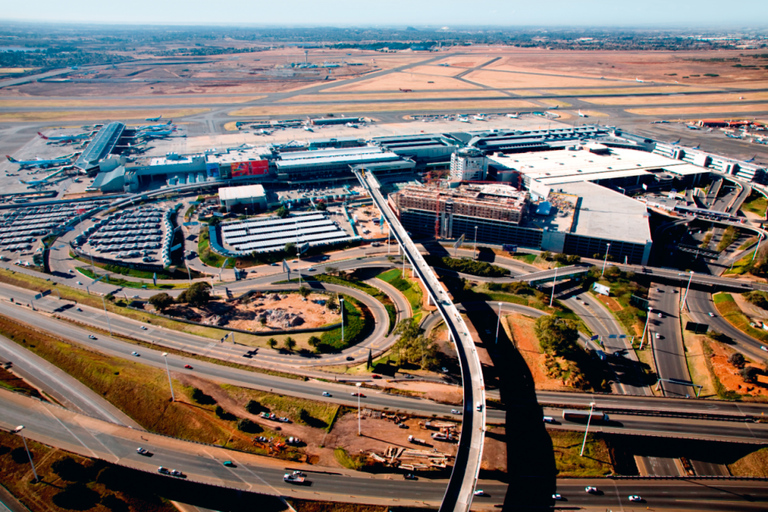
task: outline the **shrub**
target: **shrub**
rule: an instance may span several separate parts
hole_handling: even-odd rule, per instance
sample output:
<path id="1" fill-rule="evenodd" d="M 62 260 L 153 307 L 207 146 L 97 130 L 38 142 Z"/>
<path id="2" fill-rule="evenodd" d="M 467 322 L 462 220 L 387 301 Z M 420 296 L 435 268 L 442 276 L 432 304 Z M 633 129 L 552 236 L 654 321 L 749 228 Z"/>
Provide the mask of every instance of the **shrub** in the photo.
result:
<path id="1" fill-rule="evenodd" d="M 251 420 L 246 418 L 238 419 L 237 425 L 237 429 L 243 432 L 250 433 L 258 433 L 263 431 L 262 427 L 256 423 Z"/>
<path id="2" fill-rule="evenodd" d="M 191 395 L 192 400 L 202 405 L 212 405 L 217 403 L 215 399 L 211 396 L 206 394 L 198 388 L 193 388 Z"/>

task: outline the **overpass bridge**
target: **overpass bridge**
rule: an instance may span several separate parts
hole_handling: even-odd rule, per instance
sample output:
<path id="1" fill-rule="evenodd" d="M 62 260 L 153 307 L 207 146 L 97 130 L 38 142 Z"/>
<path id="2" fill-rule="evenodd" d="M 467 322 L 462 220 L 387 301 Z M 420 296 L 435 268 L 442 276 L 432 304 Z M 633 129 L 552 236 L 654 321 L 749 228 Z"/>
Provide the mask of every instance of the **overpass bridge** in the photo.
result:
<path id="1" fill-rule="evenodd" d="M 462 431 L 453 470 L 441 504 L 440 511 L 469 512 L 481 464 L 486 422 L 485 392 L 481 365 L 477 356 L 475 344 L 463 319 L 438 280 L 397 218 L 389 208 L 380 190 L 380 185 L 374 175 L 362 169 L 354 171 L 357 178 L 366 189 L 375 203 L 403 251 L 404 258 L 408 258 L 416 274 L 421 279 L 429 299 L 436 306 L 448 329 L 458 355 L 462 375 L 463 397 L 463 416 Z"/>

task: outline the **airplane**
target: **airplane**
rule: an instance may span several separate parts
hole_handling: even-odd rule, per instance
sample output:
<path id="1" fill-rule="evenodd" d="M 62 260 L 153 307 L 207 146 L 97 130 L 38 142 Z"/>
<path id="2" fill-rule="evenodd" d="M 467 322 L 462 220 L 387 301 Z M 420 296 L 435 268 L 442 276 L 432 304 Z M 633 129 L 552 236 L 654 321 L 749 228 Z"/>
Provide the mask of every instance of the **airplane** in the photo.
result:
<path id="1" fill-rule="evenodd" d="M 756 157 L 756 155 L 753 156 L 753 157 L 747 160 L 744 160 L 745 163 L 750 163 L 755 161 Z"/>
<path id="2" fill-rule="evenodd" d="M 42 132 L 37 132 L 38 135 L 45 140 L 49 140 L 53 142 L 60 142 L 64 143 L 77 141 L 87 139 L 90 137 L 90 134 L 84 133 L 79 134 L 70 136 L 47 136 L 41 133 Z"/>
<path id="3" fill-rule="evenodd" d="M 588 115 L 583 113 L 579 110 L 578 109 L 578 113 L 579 117 L 585 118 L 589 117 Z"/>
<path id="4" fill-rule="evenodd" d="M 400 88 L 399 87 L 400 92 L 413 92 L 413 90 L 412 89 Z"/>
<path id="5" fill-rule="evenodd" d="M 154 131 L 166 129 L 168 127 L 172 124 L 172 120 L 168 120 L 168 122 L 162 124 L 141 126 L 136 129 L 138 131 Z"/>
<path id="6" fill-rule="evenodd" d="M 468 118 L 464 117 L 460 117 L 459 120 L 460 122 L 469 123 L 470 123 L 470 120 Z"/>
<path id="7" fill-rule="evenodd" d="M 144 133 L 139 136 L 145 139 L 156 139 L 165 138 L 169 136 L 176 131 L 175 126 L 173 129 L 161 131 L 152 131 L 148 133 Z"/>
<path id="8" fill-rule="evenodd" d="M 643 83 L 646 81 L 640 79 L 636 77 L 636 82 Z"/>
<path id="9" fill-rule="evenodd" d="M 691 149 L 697 150 L 700 149 L 700 144 L 697 144 L 696 146 Z"/>
<path id="10" fill-rule="evenodd" d="M 65 157 L 54 159 L 39 159 L 27 161 L 20 161 L 15 159 L 8 155 L 5 155 L 9 162 L 17 164 L 22 168 L 32 168 L 39 167 L 43 168 L 47 167 L 65 165 L 71 163 L 71 157 Z"/>
<path id="11" fill-rule="evenodd" d="M 49 183 L 46 179 L 42 179 L 38 180 L 31 180 L 27 181 L 21 180 L 18 181 L 22 184 L 28 185 L 28 188 L 41 188 L 45 186 L 51 185 L 53 184 Z"/>
<path id="12" fill-rule="evenodd" d="M 734 133 L 725 132 L 726 137 L 738 139 L 742 138 L 741 137 L 740 135 L 732 134 Z"/>
<path id="13" fill-rule="evenodd" d="M 310 126 L 306 125 L 303 128 L 304 130 L 309 132 L 313 132 L 313 130 Z"/>
<path id="14" fill-rule="evenodd" d="M 159 120 L 163 117 L 161 114 L 160 116 L 148 118 L 145 119 L 145 121 L 156 122 L 161 121 Z"/>
<path id="15" fill-rule="evenodd" d="M 686 125 L 686 129 L 687 128 L 691 130 L 699 130 L 699 127 L 694 125 Z"/>
<path id="16" fill-rule="evenodd" d="M 671 142 L 672 145 L 676 145 L 680 143 L 681 139 L 676 140 L 678 141 Z"/>
<path id="17" fill-rule="evenodd" d="M 510 118 L 515 119 L 519 118 L 519 114 L 517 113 L 510 113 L 506 115 L 508 116 L 506 117 Z"/>
<path id="18" fill-rule="evenodd" d="M 555 110 L 559 108 L 559 105 L 555 105 L 551 107 L 550 110 Z"/>

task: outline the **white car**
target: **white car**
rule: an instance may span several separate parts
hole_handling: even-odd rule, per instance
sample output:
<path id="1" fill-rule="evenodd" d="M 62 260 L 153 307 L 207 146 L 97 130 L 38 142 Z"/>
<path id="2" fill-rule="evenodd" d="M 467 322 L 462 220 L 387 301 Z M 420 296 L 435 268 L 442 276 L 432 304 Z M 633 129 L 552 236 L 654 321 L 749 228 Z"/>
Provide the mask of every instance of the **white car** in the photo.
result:
<path id="1" fill-rule="evenodd" d="M 657 333 L 659 332 L 655 333 L 655 337 L 656 339 L 660 339 L 660 337 L 661 337 L 659 333 Z"/>
<path id="2" fill-rule="evenodd" d="M 588 486 L 586 487 L 585 488 L 585 492 L 589 493 L 590 494 L 596 494 L 599 492 L 597 488 L 593 486 Z"/>
<path id="3" fill-rule="evenodd" d="M 644 501 L 643 498 L 638 495 L 631 495 L 627 497 L 630 502 L 642 502 Z"/>
<path id="4" fill-rule="evenodd" d="M 768 347 L 764 346 L 766 345 L 761 345 L 761 350 L 768 352 Z"/>
<path id="5" fill-rule="evenodd" d="M 133 351 L 132 354 L 133 356 L 138 357 L 141 355 L 136 351 Z"/>
<path id="6" fill-rule="evenodd" d="M 658 314 L 658 318 L 663 318 L 663 315 L 660 311 Z"/>
<path id="7" fill-rule="evenodd" d="M 140 325 L 140 329 L 143 330 L 147 330 L 147 327 L 142 325 L 141 327 Z"/>
<path id="8" fill-rule="evenodd" d="M 558 501 L 563 500 L 563 498 L 561 494 L 557 493 L 553 494 L 552 495 L 552 499 Z"/>
<path id="9" fill-rule="evenodd" d="M 82 287 L 82 282 L 81 281 L 77 281 L 77 285 L 81 285 Z"/>
<path id="10" fill-rule="evenodd" d="M 711 312 L 710 312 L 707 314 L 711 317 L 714 317 L 714 314 Z"/>
<path id="11" fill-rule="evenodd" d="M 322 396 L 327 397 L 331 397 L 332 395 L 328 392 L 324 392 L 326 391 L 322 392 Z"/>
<path id="12" fill-rule="evenodd" d="M 451 412 L 451 414 L 461 414 L 461 411 L 457 409 L 452 409 Z"/>
<path id="13" fill-rule="evenodd" d="M 485 492 L 481 489 L 479 489 L 473 492 L 474 496 L 484 496 L 486 495 Z"/>

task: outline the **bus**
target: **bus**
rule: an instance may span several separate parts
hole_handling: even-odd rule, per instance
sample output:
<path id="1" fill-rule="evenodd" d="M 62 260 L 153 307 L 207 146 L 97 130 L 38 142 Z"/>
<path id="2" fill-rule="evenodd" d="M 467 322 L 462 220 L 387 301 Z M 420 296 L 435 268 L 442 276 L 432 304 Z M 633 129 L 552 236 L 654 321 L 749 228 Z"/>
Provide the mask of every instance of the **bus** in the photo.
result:
<path id="1" fill-rule="evenodd" d="M 586 423 L 588 420 L 592 422 L 608 422 L 609 418 L 606 413 L 599 411 L 592 411 L 591 414 L 589 410 L 569 410 L 567 409 L 563 411 L 562 416 L 563 420 L 574 422 Z M 590 418 L 590 413 L 591 415 L 591 421 Z"/>

